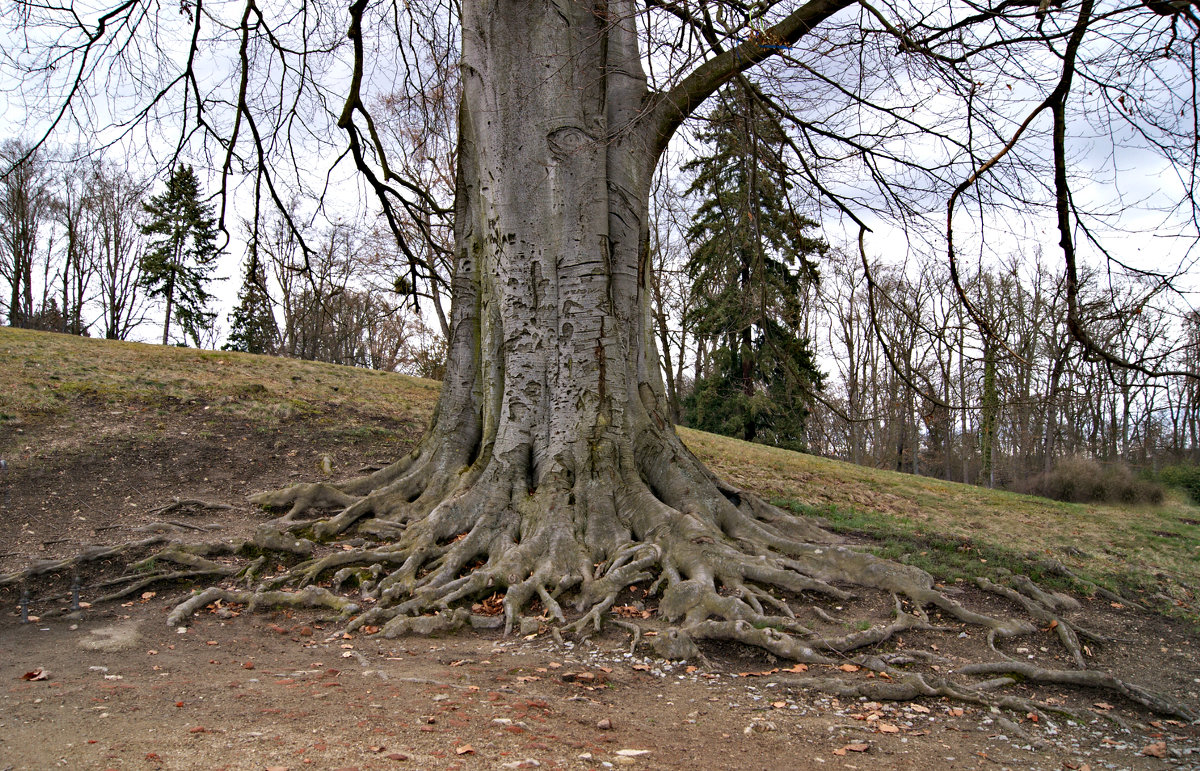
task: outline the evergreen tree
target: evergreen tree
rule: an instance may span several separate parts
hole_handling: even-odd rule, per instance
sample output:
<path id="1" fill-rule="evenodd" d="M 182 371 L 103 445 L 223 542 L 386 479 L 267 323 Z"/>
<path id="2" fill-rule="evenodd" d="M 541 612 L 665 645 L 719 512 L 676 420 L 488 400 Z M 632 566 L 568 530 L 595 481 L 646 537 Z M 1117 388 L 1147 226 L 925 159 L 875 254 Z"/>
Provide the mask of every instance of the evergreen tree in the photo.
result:
<path id="1" fill-rule="evenodd" d="M 806 283 L 818 280 L 817 267 L 809 258 L 828 249 L 823 241 L 806 233 L 818 224 L 796 213 L 788 198 L 789 183 L 782 131 L 761 110 L 745 87 L 725 89 L 699 137 L 712 147 L 712 153 L 687 163 L 683 170 L 696 174 L 687 192 L 702 198 L 687 235 L 693 251 L 686 265 L 697 301 L 690 315 L 698 335 L 714 341 L 710 372 L 698 379 L 686 409 L 687 422 L 699 428 L 792 448 L 802 447 L 806 393 L 820 387 L 822 376 L 815 364 L 809 342 L 801 337 L 802 295 Z"/>
<path id="2" fill-rule="evenodd" d="M 238 302 L 229 316 L 230 330 L 227 342 L 222 346 L 223 350 L 240 351 L 252 353 L 275 353 L 277 349 L 278 333 L 270 299 L 266 291 L 265 272 L 258 258 L 256 245 L 251 242 L 250 253 L 242 286 L 239 291 Z"/>
<path id="3" fill-rule="evenodd" d="M 173 320 L 198 347 L 201 332 L 211 326 L 216 314 L 206 309 L 212 297 L 205 289 L 221 251 L 217 246 L 217 226 L 211 205 L 202 201 L 199 181 L 191 166 L 181 165 L 172 173 L 164 193 L 153 197 L 143 206 L 151 219 L 141 230 L 152 239 L 142 259 L 141 283 L 150 297 L 166 303 L 162 343 L 168 345 L 170 328 Z"/>

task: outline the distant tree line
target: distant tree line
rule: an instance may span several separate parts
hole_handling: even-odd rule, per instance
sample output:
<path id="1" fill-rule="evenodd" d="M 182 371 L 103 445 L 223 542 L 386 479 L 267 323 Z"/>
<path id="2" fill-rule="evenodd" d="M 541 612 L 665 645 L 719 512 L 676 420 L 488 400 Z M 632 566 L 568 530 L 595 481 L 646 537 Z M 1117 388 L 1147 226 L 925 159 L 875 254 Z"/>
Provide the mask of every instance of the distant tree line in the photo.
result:
<path id="1" fill-rule="evenodd" d="M 830 249 L 795 189 L 796 161 L 779 126 L 747 80 L 724 89 L 692 136 L 692 148 L 674 161 L 676 173 L 661 173 L 652 195 L 650 254 L 654 269 L 652 313 L 669 408 L 676 423 L 861 464 L 983 485 L 1034 491 L 1059 465 L 1078 476 L 1088 463 L 1119 464 L 1156 471 L 1166 465 L 1200 463 L 1200 315 L 1179 301 L 1174 283 L 1111 260 L 1103 270 L 1081 266 L 1077 312 L 1095 347 L 1087 348 L 1070 332 L 1066 276 L 1035 252 L 981 262 L 972 269 L 959 263 L 957 284 L 943 254 L 906 254 L 905 264 Z"/>
<path id="2" fill-rule="evenodd" d="M 126 339 L 147 317 L 150 303 L 140 282 L 145 243 L 141 229 L 144 219 L 142 208 L 150 183 L 109 160 L 95 159 L 66 162 L 44 149 L 34 150 L 22 142 L 10 139 L 0 144 L 0 164 L 13 169 L 0 183 L 0 287 L 0 313 L 9 325 L 79 335 L 95 334 L 110 339 Z"/>
<path id="3" fill-rule="evenodd" d="M 13 170 L 0 181 L 0 318 L 10 326 L 121 340 L 131 339 L 157 321 L 162 341 L 213 348 L 223 336 L 212 287 L 223 238 L 197 172 L 181 164 L 164 177 L 155 196 L 155 180 L 140 177 L 120 164 L 78 151 L 56 153 L 11 139 L 0 144 L 3 165 Z M 237 303 L 228 320 L 225 348 L 439 377 L 445 353 L 439 330 L 428 329 L 407 299 L 409 288 L 386 238 L 360 223 L 335 223 L 324 228 L 312 226 L 299 234 L 278 220 L 258 226 L 244 222 L 249 246 Z"/>
<path id="4" fill-rule="evenodd" d="M 1090 356 L 1067 330 L 1063 277 L 1037 255 L 1015 255 L 962 277 L 965 295 L 981 318 L 975 319 L 958 296 L 944 261 L 935 256 L 913 265 L 870 264 L 872 291 L 860 258 L 832 249 L 820 261 L 820 280 L 805 286 L 800 298 L 805 310 L 798 338 L 810 341 L 824 387 L 802 394 L 798 408 L 806 413 L 803 438 L 806 451 L 859 464 L 977 484 L 1023 490 L 1066 459 L 1084 458 L 1154 471 L 1172 464 L 1200 463 L 1200 329 L 1200 312 L 1172 312 L 1145 300 L 1153 285 L 1092 270 L 1083 277 L 1083 313 L 1107 349 L 1130 361 L 1147 361 L 1176 374 L 1155 377 Z M 701 326 L 690 322 L 705 295 L 687 282 L 686 260 L 665 271 L 659 340 L 675 370 L 672 379 L 673 398 L 686 405 L 698 372 L 701 383 L 714 366 L 713 343 Z"/>
<path id="5" fill-rule="evenodd" d="M 394 270 L 399 259 L 385 234 L 342 223 L 297 233 L 279 217 L 255 226 L 245 222 L 249 235 L 248 255 L 236 306 L 229 316 L 230 329 L 225 349 L 277 355 L 361 367 L 404 372 L 424 377 L 441 378 L 444 364 L 444 336 L 427 326 L 409 300 L 410 292 L 405 279 Z"/>

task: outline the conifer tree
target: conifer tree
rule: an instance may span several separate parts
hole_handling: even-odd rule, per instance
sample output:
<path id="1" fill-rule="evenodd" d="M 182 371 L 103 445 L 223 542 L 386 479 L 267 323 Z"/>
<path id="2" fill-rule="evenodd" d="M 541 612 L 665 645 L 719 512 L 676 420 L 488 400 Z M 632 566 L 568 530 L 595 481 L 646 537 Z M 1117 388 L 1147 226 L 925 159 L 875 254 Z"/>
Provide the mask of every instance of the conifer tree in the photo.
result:
<path id="1" fill-rule="evenodd" d="M 792 448 L 801 447 L 806 393 L 820 386 L 821 378 L 808 341 L 801 336 L 802 292 L 806 283 L 818 280 L 818 270 L 809 257 L 827 250 L 825 242 L 808 234 L 818 223 L 797 213 L 788 198 L 790 187 L 782 133 L 744 86 L 723 91 L 699 136 L 713 151 L 686 164 L 683 171 L 696 174 L 687 192 L 702 198 L 687 234 L 693 251 L 686 265 L 697 301 L 690 315 L 698 335 L 715 341 L 709 373 L 699 378 L 686 410 L 689 424 L 703 429 Z"/>
<path id="2" fill-rule="evenodd" d="M 275 353 L 277 349 L 278 333 L 270 299 L 266 291 L 265 272 L 258 258 L 256 245 L 252 243 L 242 286 L 239 292 L 237 304 L 229 316 L 230 329 L 227 342 L 221 347 L 226 350 L 263 354 Z"/>
<path id="3" fill-rule="evenodd" d="M 153 197 L 143 206 L 151 219 L 141 230 L 152 239 L 142 260 L 141 283 L 150 297 L 165 302 L 162 344 L 168 344 L 172 321 L 199 347 L 201 332 L 211 326 L 216 314 L 206 309 L 212 297 L 205 289 L 222 251 L 217 246 L 218 229 L 211 205 L 202 201 L 199 181 L 192 167 L 181 164 L 172 174 L 163 193 Z"/>

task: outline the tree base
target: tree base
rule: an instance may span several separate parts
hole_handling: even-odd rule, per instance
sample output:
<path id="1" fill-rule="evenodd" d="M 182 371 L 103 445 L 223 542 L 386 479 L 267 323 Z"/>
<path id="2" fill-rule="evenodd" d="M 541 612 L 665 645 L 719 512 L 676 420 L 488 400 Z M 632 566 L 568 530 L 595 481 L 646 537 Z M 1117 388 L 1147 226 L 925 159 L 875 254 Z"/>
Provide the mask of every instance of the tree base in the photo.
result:
<path id="1" fill-rule="evenodd" d="M 1194 709 L 1087 666 L 1088 648 L 1111 641 L 1068 620 L 1078 603 L 1015 575 L 1006 587 L 981 578 L 976 585 L 1020 614 L 998 615 L 970 610 L 918 568 L 877 558 L 807 521 L 790 515 L 716 479 L 687 453 L 650 471 L 622 473 L 619 462 L 585 480 L 552 473 L 532 490 L 526 474 L 514 475 L 495 462 L 485 468 L 453 466 L 424 445 L 407 458 L 374 474 L 338 484 L 303 484 L 253 497 L 264 508 L 288 508 L 244 543 L 184 545 L 163 534 L 0 577 L 0 586 L 75 570 L 87 561 L 151 554 L 130 562 L 128 575 L 111 582 L 106 600 L 117 600 L 164 580 L 210 580 L 218 584 L 193 594 L 169 615 L 168 624 L 181 625 L 195 611 L 217 601 L 256 607 L 319 607 L 334 612 L 343 632 L 395 636 L 502 627 L 505 633 L 587 636 L 609 622 L 632 633 L 634 648 L 646 641 L 661 658 L 701 660 L 699 645 L 723 641 L 751 646 L 788 661 L 871 671 L 875 680 L 804 677 L 797 683 L 842 696 L 895 699 L 937 696 L 1043 714 L 1051 708 L 1025 697 L 1004 694 L 1006 685 L 1043 683 L 1109 690 L 1160 714 L 1196 720 Z M 986 640 L 987 659 L 960 666 L 932 651 L 905 649 L 896 643 L 901 636 L 960 635 L 964 625 Z M 1039 632 L 1052 635 L 1073 668 L 1044 668 L 1003 653 L 1002 643 Z M 847 607 L 868 610 L 860 618 L 845 619 Z"/>

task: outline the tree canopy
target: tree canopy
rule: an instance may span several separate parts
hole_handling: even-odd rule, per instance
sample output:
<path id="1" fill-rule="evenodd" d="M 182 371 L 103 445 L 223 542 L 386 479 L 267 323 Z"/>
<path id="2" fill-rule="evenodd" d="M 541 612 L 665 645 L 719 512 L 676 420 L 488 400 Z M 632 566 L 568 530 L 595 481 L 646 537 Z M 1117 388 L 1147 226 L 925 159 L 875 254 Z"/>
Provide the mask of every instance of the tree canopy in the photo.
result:
<path id="1" fill-rule="evenodd" d="M 144 207 L 149 219 L 141 228 L 151 240 L 142 258 L 141 283 L 150 298 L 156 298 L 165 305 L 162 344 L 168 343 L 172 321 L 199 347 L 202 333 L 211 326 L 216 315 L 207 308 L 212 298 L 206 288 L 221 250 L 217 245 L 218 229 L 211 205 L 203 202 L 199 180 L 192 166 L 182 165 L 172 172 L 163 193 L 151 197 Z"/>

